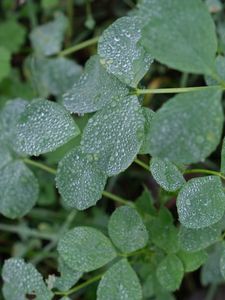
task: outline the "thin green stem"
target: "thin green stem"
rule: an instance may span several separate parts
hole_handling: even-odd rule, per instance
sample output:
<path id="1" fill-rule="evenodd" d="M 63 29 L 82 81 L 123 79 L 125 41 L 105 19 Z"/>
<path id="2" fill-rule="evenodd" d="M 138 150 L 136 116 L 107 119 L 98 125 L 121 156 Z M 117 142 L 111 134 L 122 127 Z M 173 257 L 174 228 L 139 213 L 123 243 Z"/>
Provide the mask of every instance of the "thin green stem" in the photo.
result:
<path id="1" fill-rule="evenodd" d="M 213 175 L 218 176 L 224 180 L 225 180 L 225 176 L 221 173 L 216 171 L 205 169 L 189 169 L 184 172 L 186 174 L 201 173 L 205 174 L 209 174 Z"/>
<path id="2" fill-rule="evenodd" d="M 99 39 L 99 37 L 95 37 L 91 39 L 90 39 L 73 46 L 62 51 L 57 54 L 60 56 L 66 56 L 70 54 L 85 48 L 89 46 L 93 45 L 97 43 Z"/>
<path id="3" fill-rule="evenodd" d="M 36 27 L 38 22 L 37 23 L 37 19 L 35 11 L 34 2 L 33 0 L 28 0 L 30 1 L 27 1 L 28 10 L 28 14 L 30 21 L 31 27 L 34 28 Z"/>
<path id="4" fill-rule="evenodd" d="M 48 233 L 40 232 L 34 229 L 26 228 L 16 225 L 0 224 L 0 230 L 17 234 L 21 234 L 27 235 L 31 237 L 34 237 L 42 239 L 47 240 L 55 241 L 56 240 L 56 236 L 57 235 Z"/>
<path id="5" fill-rule="evenodd" d="M 110 199 L 114 201 L 122 204 L 127 205 L 134 207 L 135 205 L 130 201 L 124 199 L 118 196 L 106 191 L 103 191 L 102 195 L 105 197 Z"/>
<path id="6" fill-rule="evenodd" d="M 80 290 L 95 282 L 100 280 L 103 275 L 104 274 L 99 274 L 95 276 L 86 281 L 65 292 L 55 292 L 55 295 L 59 295 L 68 296 L 74 293 L 75 293 Z"/>
<path id="7" fill-rule="evenodd" d="M 136 89 L 134 93 L 134 94 L 138 95 L 149 94 L 161 94 L 178 93 L 185 93 L 189 92 L 205 90 L 213 88 L 225 89 L 223 87 L 219 85 L 214 85 L 216 86 L 210 86 L 192 87 L 188 87 L 174 88 L 170 88 L 152 89 Z"/>
<path id="8" fill-rule="evenodd" d="M 55 175 L 57 171 L 55 170 L 57 169 L 54 169 L 43 164 L 32 160 L 27 158 L 24 158 L 23 160 L 25 163 L 38 168 L 48 172 L 49 173 L 50 173 Z"/>
<path id="9" fill-rule="evenodd" d="M 149 166 L 140 160 L 139 159 L 135 159 L 134 162 L 142 167 L 148 171 L 149 171 Z"/>

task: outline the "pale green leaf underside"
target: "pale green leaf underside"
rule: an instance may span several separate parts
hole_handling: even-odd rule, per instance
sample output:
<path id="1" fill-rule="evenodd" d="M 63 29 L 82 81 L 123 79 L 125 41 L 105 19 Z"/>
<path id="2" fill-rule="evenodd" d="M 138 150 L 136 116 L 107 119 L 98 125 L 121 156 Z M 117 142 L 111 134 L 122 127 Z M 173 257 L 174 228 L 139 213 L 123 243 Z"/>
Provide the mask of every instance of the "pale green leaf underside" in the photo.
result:
<path id="1" fill-rule="evenodd" d="M 116 253 L 109 239 L 103 234 L 99 231 L 93 228 L 89 227 L 76 227 L 65 234 L 60 240 L 58 246 L 58 250 L 59 254 L 68 266 L 76 271 L 87 272 L 97 269 L 103 266 L 109 262 L 116 257 Z"/>
<path id="2" fill-rule="evenodd" d="M 25 164 L 19 161 L 12 161 L 5 166 L 1 171 L 0 182 L 0 212 L 4 215 L 10 218 L 16 218 L 21 217 L 28 213 L 37 201 L 39 189 L 37 180 L 31 171 L 27 168 Z"/>
<path id="3" fill-rule="evenodd" d="M 36 99 L 26 106 L 25 110 L 22 114 L 18 122 L 17 131 L 17 139 L 16 143 L 20 151 L 30 155 L 40 155 L 40 154 L 52 151 L 64 144 L 79 134 L 79 128 L 75 123 L 73 119 L 65 109 L 60 105 L 54 102 L 42 99 Z"/>
<path id="4" fill-rule="evenodd" d="M 150 131 L 152 120 L 155 114 L 152 110 L 146 107 L 143 107 L 142 110 L 145 120 L 144 129 L 144 139 L 141 147 L 139 153 L 142 154 L 146 154 L 150 153 Z"/>
<path id="5" fill-rule="evenodd" d="M 98 166 L 109 176 L 115 175 L 125 170 L 132 162 L 139 150 L 143 139 L 144 123 L 144 119 L 140 105 L 136 96 L 128 96 L 128 97 L 116 100 L 95 114 L 89 121 L 84 131 L 81 143 L 83 151 L 90 154 L 96 155 Z"/>
<path id="6" fill-rule="evenodd" d="M 60 162 L 58 167 L 56 181 L 59 191 L 62 196 L 65 203 L 68 207 L 72 207 L 76 208 L 80 210 L 86 209 L 91 206 L 95 205 L 97 201 L 101 198 L 104 187 L 105 186 L 107 177 L 106 174 L 101 171 L 96 164 L 95 157 L 94 155 L 88 154 L 83 153 L 80 148 L 76 148 L 64 157 Z"/>
<path id="7" fill-rule="evenodd" d="M 223 141 L 221 153 L 221 172 L 225 174 L 225 139 L 223 139 Z"/>
<path id="8" fill-rule="evenodd" d="M 12 160 L 12 156 L 10 150 L 9 152 L 9 148 L 5 145 L 4 145 L 3 141 L 0 140 L 0 169 L 4 167 L 6 165 Z"/>
<path id="9" fill-rule="evenodd" d="M 123 17 L 114 22 L 114 23 L 105 30 L 99 40 L 98 49 L 98 53 L 101 59 L 101 62 L 108 72 L 114 75 L 123 82 L 132 87 L 136 87 L 139 82 L 148 70 L 152 62 L 152 57 L 146 53 L 142 46 L 137 43 L 141 37 L 140 28 L 141 30 L 142 22 L 138 18 L 134 17 Z"/>
<path id="10" fill-rule="evenodd" d="M 220 262 L 221 264 L 221 256 L 223 255 L 224 251 L 224 243 L 217 243 L 214 247 L 210 249 L 207 261 L 204 265 L 201 270 L 201 283 L 205 286 L 209 284 L 216 284 L 224 282 L 224 280 L 221 273 Z"/>
<path id="11" fill-rule="evenodd" d="M 122 252 L 127 253 L 132 252 L 145 247 L 148 241 L 148 233 L 144 224 L 140 216 L 135 209 L 127 206 L 121 206 L 123 207 L 117 208 L 111 216 L 109 221 L 108 228 L 109 235 L 111 239 L 118 249 L 119 248 Z"/>
<path id="12" fill-rule="evenodd" d="M 219 240 L 221 234 L 221 230 L 220 225 L 217 223 L 213 225 L 212 226 L 200 229 L 193 229 L 187 228 L 181 225 L 180 227 L 179 236 L 179 243 L 181 247 L 183 250 L 193 252 L 201 250 L 206 248 L 214 243 Z"/>
<path id="13" fill-rule="evenodd" d="M 83 69 L 78 64 L 73 61 L 63 57 L 49 58 L 43 58 L 32 56 L 26 60 L 26 67 L 25 71 L 30 79 L 32 83 L 34 90 L 37 91 L 38 95 L 42 97 L 46 97 L 50 95 L 60 96 L 64 93 L 71 88 L 75 80 L 78 79 Z"/>
<path id="14" fill-rule="evenodd" d="M 4 299 L 11 300 L 23 300 L 27 299 L 26 295 L 32 295 L 39 300 L 48 300 L 52 299 L 53 295 L 47 288 L 40 273 L 36 270 L 34 266 L 29 263 L 25 263 L 23 259 L 19 258 L 12 258 L 5 261 L 2 272 L 2 276 L 6 286 L 4 293 L 8 296 Z"/>
<path id="15" fill-rule="evenodd" d="M 214 61 L 217 48 L 217 40 L 215 30 L 215 26 L 206 6 L 201 0 L 175 0 L 171 1 L 159 0 L 149 0 L 145 5 L 146 13 L 149 17 L 148 22 L 142 31 L 142 38 L 141 43 L 148 52 L 156 59 L 162 63 L 166 64 L 171 67 L 185 72 L 210 74 L 214 73 Z"/>
<path id="16" fill-rule="evenodd" d="M 70 90 L 63 95 L 63 99 L 65 107 L 71 112 L 78 113 L 82 114 L 83 113 L 93 112 L 99 110 L 110 102 L 114 100 L 120 99 L 125 96 L 129 93 L 129 89 L 125 84 L 121 82 L 114 76 L 109 74 L 105 69 L 100 63 L 98 54 L 90 58 L 87 62 L 85 66 L 84 72 L 79 79 L 76 79 L 74 84 Z"/>
<path id="17" fill-rule="evenodd" d="M 68 25 L 67 19 L 66 18 L 63 14 L 59 13 L 58 13 L 53 21 L 47 23 L 43 25 L 41 25 L 33 29 L 30 35 L 30 39 L 33 47 L 35 51 L 38 55 L 43 55 L 47 56 L 55 54 L 61 50 L 62 43 L 64 38 L 64 34 Z"/>
<path id="18" fill-rule="evenodd" d="M 192 92 L 185 94 L 179 94 L 164 104 L 156 113 L 152 121 L 150 131 L 150 152 L 152 156 L 156 156 L 162 158 L 167 158 L 173 162 L 189 164 L 202 161 L 212 153 L 216 148 L 220 141 L 223 125 L 224 118 L 221 103 L 221 91 L 217 89 L 213 88 L 204 91 Z"/>
<path id="19" fill-rule="evenodd" d="M 185 179 L 184 179 L 182 174 L 176 166 L 172 163 L 169 160 L 165 159 L 164 160 L 159 158 L 153 157 L 151 161 L 150 168 L 152 175 L 156 181 L 161 187 L 167 191 L 175 191 L 181 188 L 185 183 Z"/>
<path id="20" fill-rule="evenodd" d="M 222 56 L 217 56 L 215 62 L 215 69 L 217 73 L 217 78 L 215 79 L 209 76 L 205 76 L 205 80 L 208 86 L 209 85 L 213 85 L 224 84 L 225 80 L 225 58 Z"/>
<path id="21" fill-rule="evenodd" d="M 19 119 L 21 115 L 24 111 L 26 106 L 28 103 L 28 101 L 21 99 L 18 99 L 20 98 L 8 101 L 7 102 L 3 108 L 0 113 L 0 134 L 5 143 L 16 152 L 20 151 L 18 149 L 16 145 L 15 147 L 15 142 L 17 135 L 17 124 Z"/>
<path id="22" fill-rule="evenodd" d="M 126 259 L 122 259 L 111 267 L 103 276 L 99 284 L 97 291 L 97 300 L 128 300 L 126 299 L 133 300 L 142 300 L 142 292 L 140 283 L 138 278 L 136 274 L 129 264 Z"/>
<path id="23" fill-rule="evenodd" d="M 72 269 L 67 265 L 65 263 L 61 257 L 59 257 L 58 262 L 59 265 L 58 270 L 60 273 L 60 277 L 56 277 L 56 279 L 54 283 L 54 288 L 56 288 L 61 291 L 65 291 L 69 290 L 72 286 L 76 284 L 78 280 L 82 277 L 83 273 L 79 271 L 75 271 Z"/>
<path id="24" fill-rule="evenodd" d="M 177 202 L 177 208 L 180 222 L 187 228 L 198 229 L 202 228 L 207 227 L 216 223 L 223 217 L 225 210 L 225 196 L 220 178 L 215 176 L 208 176 L 204 177 L 194 178 L 190 180 L 185 184 L 181 190 L 178 195 Z"/>
<path id="25" fill-rule="evenodd" d="M 169 291 L 174 291 L 178 289 L 181 283 L 184 273 L 184 268 L 182 263 L 178 257 L 172 254 L 164 258 L 159 264 L 156 271 L 157 278 L 164 289 L 165 289 Z"/>

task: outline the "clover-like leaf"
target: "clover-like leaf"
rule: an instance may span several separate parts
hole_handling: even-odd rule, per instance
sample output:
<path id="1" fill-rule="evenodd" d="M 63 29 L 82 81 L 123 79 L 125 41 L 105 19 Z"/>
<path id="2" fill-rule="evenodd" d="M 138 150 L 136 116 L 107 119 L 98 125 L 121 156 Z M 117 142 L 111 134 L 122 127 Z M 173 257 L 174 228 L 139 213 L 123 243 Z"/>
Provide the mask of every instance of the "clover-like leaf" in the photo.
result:
<path id="1" fill-rule="evenodd" d="M 108 227 L 109 235 L 111 239 L 118 249 L 119 248 L 122 252 L 127 253 L 132 252 L 145 247 L 148 241 L 148 233 L 142 219 L 135 209 L 127 206 L 123 206 L 116 209 L 111 216 L 109 222 Z"/>
<path id="2" fill-rule="evenodd" d="M 121 82 L 114 76 L 109 74 L 105 69 L 100 63 L 98 54 L 90 58 L 87 62 L 85 66 L 84 72 L 79 79 L 76 79 L 74 84 L 70 90 L 64 94 L 63 99 L 65 107 L 70 111 L 76 113 L 81 113 L 93 112 L 99 110 L 105 106 L 110 102 L 114 100 L 120 99 L 129 93 L 129 90 L 127 86 Z"/>
<path id="3" fill-rule="evenodd" d="M 0 135 L 5 142 L 9 147 L 14 149 L 14 151 L 18 152 L 18 149 L 16 145 L 15 147 L 15 142 L 17 135 L 17 124 L 19 119 L 21 115 L 24 111 L 26 106 L 28 103 L 28 101 L 21 99 L 17 99 L 11 100 L 6 102 L 5 106 L 3 108 L 0 112 Z"/>
<path id="4" fill-rule="evenodd" d="M 80 76 L 82 69 L 78 64 L 73 61 L 63 57 L 49 58 L 43 58 L 32 56 L 27 58 L 26 64 L 26 68 L 25 70 L 29 77 L 35 90 L 37 91 L 38 95 L 42 97 L 46 97 L 50 95 L 60 96 L 64 93 L 71 88 L 75 80 Z"/>
<path id="5" fill-rule="evenodd" d="M 55 280 L 54 284 L 54 288 L 56 288 L 61 291 L 65 291 L 69 290 L 72 286 L 76 284 L 78 280 L 82 277 L 83 273 L 79 271 L 76 271 L 70 268 L 70 266 L 66 265 L 62 258 L 60 257 L 59 257 L 58 261 L 59 267 L 58 265 L 58 270 L 60 273 L 60 277 L 56 277 Z"/>
<path id="6" fill-rule="evenodd" d="M 95 114 L 89 121 L 84 131 L 81 143 L 83 151 L 87 153 L 96 155 L 99 158 L 97 162 L 100 168 L 110 176 L 115 175 L 126 169 L 130 165 L 137 154 L 141 146 L 143 138 L 144 123 L 144 119 L 140 105 L 136 96 L 128 96 L 128 97 L 116 100 Z"/>
<path id="7" fill-rule="evenodd" d="M 141 147 L 139 153 L 142 154 L 146 154 L 150 153 L 150 131 L 152 120 L 155 114 L 152 110 L 146 107 L 143 107 L 142 109 L 145 120 L 144 129 L 144 139 Z"/>
<path id="8" fill-rule="evenodd" d="M 210 249 L 206 263 L 203 266 L 201 270 L 201 275 L 200 280 L 201 278 L 201 283 L 205 286 L 209 284 L 218 284 L 224 282 L 224 279 L 221 272 L 221 258 L 224 252 L 224 243 L 220 242 Z"/>
<path id="9" fill-rule="evenodd" d="M 19 52 L 18 51 L 24 42 L 26 33 L 26 30 L 24 26 L 12 19 L 10 19 L 0 23 L 0 44 L 5 46 L 4 47 L 11 53 Z M 1 67 L 2 69 L 2 64 Z"/>
<path id="10" fill-rule="evenodd" d="M 0 140 L 0 169 L 4 167 L 6 165 L 12 160 L 12 156 L 10 151 L 8 147 Z"/>
<path id="11" fill-rule="evenodd" d="M 77 227 L 71 230 L 64 235 L 60 240 L 58 246 L 58 251 L 60 255 L 66 264 L 71 268 L 77 271 L 88 272 L 99 268 L 103 266 L 109 262 L 116 257 L 116 253 L 114 248 L 109 239 L 102 233 L 94 228 L 88 227 L 82 226 L 84 227 Z"/>
<path id="12" fill-rule="evenodd" d="M 35 51 L 38 55 L 43 55 L 47 56 L 55 54 L 60 51 L 64 37 L 65 32 L 67 28 L 68 24 L 67 18 L 62 14 L 58 13 L 53 21 L 47 23 L 43 25 L 41 25 L 33 29 L 30 35 L 30 39 L 33 47 Z"/>
<path id="13" fill-rule="evenodd" d="M 214 61 L 217 48 L 217 41 L 214 23 L 205 4 L 200 0 L 174 0 L 172 3 L 164 0 L 150 0 L 144 2 L 145 18 L 148 16 L 148 21 L 142 32 L 142 36 L 141 45 L 143 45 L 146 51 L 159 61 L 171 67 L 182 71 L 194 73 L 204 73 L 209 75 L 214 73 Z"/>
<path id="14" fill-rule="evenodd" d="M 70 207 L 74 207 L 80 210 L 84 210 L 91 206 L 95 205 L 97 201 L 101 198 L 104 187 L 105 186 L 107 177 L 105 173 L 102 172 L 96 164 L 96 156 L 83 153 L 80 148 L 75 148 L 63 158 L 60 162 L 58 167 L 56 180 L 59 191 L 62 196 L 64 201 L 66 205 Z"/>
<path id="15" fill-rule="evenodd" d="M 225 210 L 225 196 L 222 185 L 221 181 L 218 177 L 214 176 L 208 176 L 206 177 L 194 178 L 189 181 L 185 184 L 181 190 L 178 195 L 177 204 L 178 213 L 180 222 L 186 227 L 194 229 L 204 228 L 214 224 L 218 222 L 223 217 Z"/>
<path id="16" fill-rule="evenodd" d="M 178 256 L 181 260 L 184 266 L 185 272 L 192 272 L 198 269 L 206 260 L 208 256 L 206 251 L 202 250 L 199 251 L 195 252 L 193 252 L 179 251 Z"/>
<path id="17" fill-rule="evenodd" d="M 27 168 L 25 164 L 19 161 L 12 161 L 5 166 L 1 171 L 0 182 L 0 191 L 1 189 L 0 198 L 0 212 L 4 215 L 10 218 L 16 218 L 21 217 L 28 213 L 37 201 L 39 189 L 37 180 L 31 171 Z"/>
<path id="18" fill-rule="evenodd" d="M 0 46 L 0 66 L 1 64 L 0 73 L 0 81 L 9 75 L 11 67 L 10 64 L 10 52 L 4 47 Z"/>
<path id="19" fill-rule="evenodd" d="M 178 289 L 180 285 L 183 278 L 184 273 L 184 269 L 183 265 L 181 261 L 176 255 L 172 254 L 166 256 L 159 264 L 156 271 L 157 278 L 164 289 L 168 290 L 169 291 L 174 291 Z"/>
<path id="20" fill-rule="evenodd" d="M 221 154 L 221 172 L 224 173 L 225 173 L 225 137 L 223 140 Z"/>
<path id="21" fill-rule="evenodd" d="M 160 186 L 167 191 L 175 191 L 179 189 L 185 184 L 185 180 L 182 175 L 182 174 L 177 167 L 177 166 L 172 163 L 168 160 L 166 159 L 162 159 L 155 157 L 153 157 L 151 161 L 150 168 L 150 170 L 153 176 L 156 181 Z"/>
<path id="22" fill-rule="evenodd" d="M 126 259 L 122 259 L 111 267 L 103 276 L 99 284 L 97 291 L 97 300 L 123 300 L 127 299 L 134 300 L 142 300 L 142 291 L 140 283 L 138 278 L 136 274 Z"/>
<path id="23" fill-rule="evenodd" d="M 99 40 L 98 49 L 98 53 L 101 59 L 101 62 L 108 72 L 115 75 L 119 79 L 123 82 L 132 87 L 136 87 L 139 82 L 148 70 L 152 62 L 152 57 L 148 54 L 146 52 L 141 45 L 138 44 L 141 37 L 141 33 L 140 30 L 142 26 L 142 22 L 136 17 L 124 17 L 117 20 L 110 26 L 105 30 Z"/>
<path id="24" fill-rule="evenodd" d="M 10 300 L 22 300 L 27 299 L 27 297 L 37 298 L 39 300 L 51 300 L 53 297 L 52 291 L 48 290 L 41 275 L 35 268 L 31 263 L 25 263 L 23 259 L 19 258 L 12 258 L 5 261 L 2 272 L 2 276 L 4 281 L 4 285 L 3 292 L 5 296 L 5 299 Z"/>
<path id="25" fill-rule="evenodd" d="M 167 158 L 173 162 L 188 164 L 198 162 L 203 160 L 216 149 L 217 146 L 220 141 L 223 125 L 224 118 L 221 103 L 221 91 L 215 88 L 210 88 L 206 90 L 177 95 L 162 106 L 155 115 L 152 121 L 150 131 L 150 147 L 152 156 L 157 156 L 161 158 Z M 174 120 L 174 116 L 176 116 L 176 120 Z"/>
<path id="26" fill-rule="evenodd" d="M 214 225 L 200 229 L 193 229 L 187 228 L 181 225 L 180 227 L 179 236 L 179 243 L 182 249 L 186 251 L 193 252 L 198 251 L 204 249 L 208 247 L 220 239 L 221 231 L 220 225 L 218 223 L 214 224 Z"/>
<path id="27" fill-rule="evenodd" d="M 18 122 L 18 126 L 17 139 L 16 143 L 20 150 L 25 153 L 31 155 L 41 155 L 39 154 L 52 151 L 59 147 L 78 135 L 80 133 L 78 128 L 73 119 L 65 109 L 60 105 L 54 102 L 42 99 L 36 99 L 27 105 Z"/>

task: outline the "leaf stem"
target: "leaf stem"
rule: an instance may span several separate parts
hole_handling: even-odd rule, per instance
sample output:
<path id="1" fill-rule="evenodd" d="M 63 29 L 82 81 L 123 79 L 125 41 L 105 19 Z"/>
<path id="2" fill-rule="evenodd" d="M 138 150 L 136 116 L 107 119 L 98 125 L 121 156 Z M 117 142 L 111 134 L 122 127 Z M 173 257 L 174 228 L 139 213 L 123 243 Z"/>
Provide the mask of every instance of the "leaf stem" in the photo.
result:
<path id="1" fill-rule="evenodd" d="M 140 160 L 136 158 L 134 161 L 134 162 L 142 167 L 148 171 L 150 171 L 149 168 L 149 166 Z"/>
<path id="2" fill-rule="evenodd" d="M 221 86 L 219 85 L 215 85 L 213 86 L 209 86 L 191 87 L 171 88 L 152 89 L 136 89 L 134 93 L 135 95 L 152 94 L 162 94 L 179 93 L 185 93 L 189 92 L 205 90 L 213 88 L 225 89 Z"/>
<path id="3" fill-rule="evenodd" d="M 32 160 L 27 158 L 24 158 L 23 160 L 25 163 L 38 168 L 48 172 L 49 173 L 50 173 L 55 175 L 57 171 L 55 170 L 57 169 L 54 169 L 43 164 Z"/>
<path id="4" fill-rule="evenodd" d="M 130 201 L 124 199 L 118 196 L 106 191 L 103 191 L 102 195 L 105 197 L 110 199 L 114 201 L 122 204 L 127 205 L 134 207 L 135 205 Z"/>
<path id="5" fill-rule="evenodd" d="M 82 283 L 69 290 L 65 292 L 55 292 L 55 295 L 59 295 L 68 296 L 91 284 L 97 281 L 99 281 L 104 274 L 99 274 Z"/>
<path id="6" fill-rule="evenodd" d="M 27 235 L 33 237 L 39 238 L 41 239 L 54 241 L 56 240 L 56 236 L 55 234 L 43 233 L 38 231 L 34 229 L 26 228 L 26 227 L 24 228 L 18 225 L 12 225 L 4 224 L 0 223 L 0 230 L 9 232 L 23 235 L 21 234 Z"/>
<path id="7" fill-rule="evenodd" d="M 61 52 L 58 53 L 59 56 L 66 56 L 70 54 L 85 48 L 89 46 L 93 45 L 97 43 L 99 39 L 99 36 L 95 37 L 85 41 L 73 46 L 61 51 Z"/>
<path id="8" fill-rule="evenodd" d="M 205 169 L 189 169 L 185 171 L 184 174 L 191 174 L 198 173 L 209 174 L 213 175 L 218 176 L 224 180 L 225 180 L 225 176 L 221 173 L 216 171 Z"/>

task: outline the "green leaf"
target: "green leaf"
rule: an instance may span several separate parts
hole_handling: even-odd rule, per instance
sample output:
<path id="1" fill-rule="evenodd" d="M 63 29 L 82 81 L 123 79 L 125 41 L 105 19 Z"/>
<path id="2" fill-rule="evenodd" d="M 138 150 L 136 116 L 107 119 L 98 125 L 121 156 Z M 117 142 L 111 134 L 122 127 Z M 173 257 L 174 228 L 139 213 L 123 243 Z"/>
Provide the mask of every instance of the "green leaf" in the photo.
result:
<path id="1" fill-rule="evenodd" d="M 73 87 L 63 96 L 64 104 L 67 109 L 72 112 L 83 114 L 81 113 L 93 112 L 101 109 L 109 103 L 114 100 L 120 99 L 124 96 L 128 95 L 129 91 L 128 87 L 124 84 L 120 82 L 117 78 L 109 74 L 105 69 L 100 63 L 98 55 L 93 55 L 87 62 L 83 73 L 80 78 L 75 80 Z"/>
<path id="2" fill-rule="evenodd" d="M 167 253 L 175 253 L 179 250 L 178 239 L 178 229 L 170 222 L 172 221 L 167 220 L 162 216 L 164 215 L 159 214 L 158 218 L 153 218 L 148 221 L 147 225 L 146 225 L 149 232 L 150 240 L 158 247 L 162 249 Z"/>
<path id="3" fill-rule="evenodd" d="M 183 250 L 193 252 L 201 250 L 206 248 L 214 243 L 220 239 L 221 230 L 219 224 L 217 223 L 213 225 L 212 226 L 201 229 L 193 229 L 187 228 L 181 225 L 180 227 L 179 236 L 179 241 L 180 245 Z"/>
<path id="4" fill-rule="evenodd" d="M 61 49 L 62 44 L 64 37 L 68 24 L 67 18 L 62 14 L 58 13 L 55 17 L 54 21 L 49 22 L 43 25 L 37 27 L 33 29 L 30 35 L 30 39 L 33 47 L 35 51 L 38 55 L 42 55 L 49 56 L 58 53 Z"/>
<path id="5" fill-rule="evenodd" d="M 150 153 L 150 131 L 152 120 L 155 114 L 152 110 L 146 107 L 143 107 L 142 109 L 145 120 L 144 129 L 144 139 L 141 148 L 139 152 L 141 154 L 146 154 Z"/>
<path id="6" fill-rule="evenodd" d="M 192 272 L 198 269 L 206 260 L 208 256 L 206 251 L 200 250 L 202 251 L 195 252 L 189 253 L 191 252 L 181 251 L 177 254 L 183 263 L 185 271 L 186 272 Z"/>
<path id="7" fill-rule="evenodd" d="M 51 58 L 43 58 L 31 56 L 26 60 L 26 67 L 25 71 L 32 83 L 34 90 L 36 90 L 39 96 L 44 97 L 51 95 L 60 96 L 64 93 L 71 88 L 75 80 L 80 76 L 82 69 L 78 64 L 71 60 L 67 59 L 63 57 Z"/>
<path id="8" fill-rule="evenodd" d="M 137 199 L 135 203 L 135 205 L 138 211 L 143 215 L 147 214 L 155 216 L 157 213 L 157 211 L 154 205 L 154 200 L 149 190 L 145 187 L 142 193 Z"/>
<path id="9" fill-rule="evenodd" d="M 56 288 L 61 291 L 65 291 L 69 290 L 72 286 L 76 284 L 78 280 L 82 277 L 83 273 L 79 271 L 75 271 L 65 264 L 65 263 L 59 256 L 59 261 L 58 259 L 59 265 L 58 270 L 60 273 L 60 277 L 56 277 L 56 279 L 54 283 L 54 288 Z"/>
<path id="10" fill-rule="evenodd" d="M 112 266 L 103 276 L 99 284 L 97 291 L 97 300 L 123 300 L 127 299 L 132 300 L 142 300 L 142 292 L 140 283 L 138 278 L 136 274 L 126 259 L 122 259 Z"/>
<path id="11" fill-rule="evenodd" d="M 225 139 L 224 137 L 223 141 L 221 155 L 221 172 L 225 174 Z"/>
<path id="12" fill-rule="evenodd" d="M 217 72 L 217 78 L 215 79 L 209 76 L 205 76 L 205 80 L 208 86 L 209 85 L 217 85 L 225 82 L 225 58 L 222 56 L 217 56 L 215 62 L 215 68 Z"/>
<path id="13" fill-rule="evenodd" d="M 97 156 L 98 160 L 97 161 L 100 168 L 109 176 L 115 175 L 127 169 L 134 159 L 140 148 L 142 142 L 144 126 L 144 119 L 142 113 L 141 107 L 136 96 L 128 96 L 128 97 L 114 101 L 109 105 L 98 112 L 90 119 L 83 133 L 81 144 L 84 152 Z"/>
<path id="14" fill-rule="evenodd" d="M 124 17 L 118 19 L 110 26 L 105 30 L 99 40 L 98 49 L 98 53 L 101 59 L 101 62 L 108 72 L 114 75 L 123 82 L 127 84 L 132 87 L 136 87 L 139 82 L 148 70 L 152 62 L 152 57 L 146 53 L 142 46 L 138 44 L 141 37 L 140 30 L 142 26 L 142 22 L 138 18 L 134 17 Z"/>
<path id="15" fill-rule="evenodd" d="M 198 229 L 207 227 L 212 225 L 218 222 L 223 217 L 225 210 L 225 195 L 223 191 L 223 187 L 220 178 L 215 176 L 209 176 L 205 177 L 194 178 L 187 182 L 181 190 L 178 195 L 177 202 L 177 208 L 180 222 L 187 228 Z"/>
<path id="16" fill-rule="evenodd" d="M 27 105 L 18 122 L 18 130 L 17 139 L 16 143 L 20 150 L 25 153 L 31 155 L 38 155 L 55 150 L 55 149 L 64 144 L 79 134 L 79 129 L 72 118 L 66 110 L 60 105 L 54 102 L 42 99 L 36 99 Z"/>
<path id="17" fill-rule="evenodd" d="M 19 258 L 12 258 L 5 261 L 2 272 L 2 276 L 6 286 L 3 291 L 7 300 L 22 300 L 27 299 L 28 295 L 33 298 L 40 300 L 52 300 L 53 296 L 52 292 L 48 290 L 45 284 L 41 275 L 35 268 L 32 264 L 28 263 L 29 264 L 25 263 L 23 259 Z"/>
<path id="18" fill-rule="evenodd" d="M 12 156 L 11 153 L 6 145 L 4 145 L 4 144 L 0 139 L 0 169 L 2 168 L 6 165 L 12 160 Z"/>
<path id="19" fill-rule="evenodd" d="M 167 191 L 175 191 L 181 188 L 185 183 L 185 179 L 184 179 L 182 174 L 176 166 L 167 159 L 162 159 L 155 157 L 153 157 L 151 161 L 150 168 L 152 175 L 156 181 L 161 187 Z"/>
<path id="20" fill-rule="evenodd" d="M 12 19 L 10 19 L 5 21 L 0 24 L 0 44 L 4 46 L 10 53 L 14 53 L 18 52 L 25 40 L 26 30 L 24 26 Z"/>
<path id="21" fill-rule="evenodd" d="M 225 249 L 223 246 L 222 253 L 220 259 L 220 271 L 224 279 L 225 279 Z"/>
<path id="22" fill-rule="evenodd" d="M 193 73 L 197 73 L 214 74 L 214 61 L 217 48 L 217 40 L 214 23 L 206 7 L 201 0 L 175 0 L 171 3 L 164 0 L 150 0 L 145 2 L 146 15 L 148 16 L 148 22 L 142 31 L 142 38 L 141 43 L 148 52 L 158 61 L 178 70 Z"/>
<path id="23" fill-rule="evenodd" d="M 80 210 L 84 210 L 91 206 L 95 205 L 97 201 L 101 198 L 104 187 L 106 183 L 107 176 L 100 170 L 96 164 L 95 157 L 96 156 L 83 153 L 80 148 L 76 148 L 68 154 L 60 161 L 57 172 L 56 181 L 59 191 L 63 198 L 66 205 L 70 207 L 74 207 Z"/>
<path id="24" fill-rule="evenodd" d="M 38 191 L 39 193 L 38 183 L 35 177 L 31 171 L 27 168 L 25 164 L 19 161 L 12 161 L 5 166 L 1 171 L 0 182 L 0 191 L 1 189 L 0 198 L 0 212 L 7 217 L 12 219 L 21 217 L 27 214 L 32 208 L 35 204 L 38 198 Z"/>
<path id="25" fill-rule="evenodd" d="M 123 206 L 116 209 L 111 216 L 109 222 L 108 227 L 109 235 L 111 239 L 118 249 L 119 248 L 122 252 L 127 253 L 132 252 L 145 247 L 148 241 L 148 233 L 144 224 L 140 216 L 135 209 L 127 206 Z"/>
<path id="26" fill-rule="evenodd" d="M 209 284 L 218 284 L 224 282 L 224 280 L 221 273 L 220 264 L 221 257 L 224 251 L 224 244 L 222 243 L 217 243 L 214 248 L 211 249 L 208 256 L 208 259 L 204 265 L 201 270 L 201 283 L 205 286 Z"/>
<path id="27" fill-rule="evenodd" d="M 156 273 L 158 279 L 163 288 L 164 288 L 169 291 L 174 291 L 178 289 L 180 285 L 184 275 L 184 268 L 182 263 L 178 257 L 172 254 L 167 256 L 159 263 L 159 264 L 157 268 Z"/>
<path id="28" fill-rule="evenodd" d="M 24 111 L 26 106 L 28 103 L 28 101 L 21 99 L 18 99 L 20 98 L 8 101 L 0 112 L 0 126 L 1 130 L 0 134 L 4 140 L 7 145 L 9 145 L 9 147 L 14 149 L 14 151 L 18 152 L 18 149 L 16 145 L 15 147 L 15 142 L 17 135 L 17 124 L 19 119 L 21 115 Z"/>
<path id="29" fill-rule="evenodd" d="M 0 81 L 9 75 L 11 67 L 10 62 L 10 52 L 4 47 L 0 46 L 0 66 L 1 64 L 0 73 Z"/>
<path id="30" fill-rule="evenodd" d="M 58 246 L 58 250 L 59 254 L 68 266 L 76 271 L 87 272 L 97 269 L 103 266 L 109 262 L 116 257 L 116 252 L 109 239 L 103 234 L 99 231 L 93 228 L 89 227 L 76 227 L 65 234 L 60 240 Z"/>
<path id="31" fill-rule="evenodd" d="M 171 99 L 160 108 L 155 115 L 152 121 L 150 131 L 150 141 L 151 155 L 161 158 L 167 158 L 171 161 L 174 162 L 187 164 L 202 161 L 214 151 L 220 141 L 223 125 L 224 118 L 221 103 L 221 91 L 214 88 L 209 89 L 202 91 L 192 92 L 185 94 L 180 94 Z M 174 121 L 174 116 L 176 116 L 176 121 Z"/>

